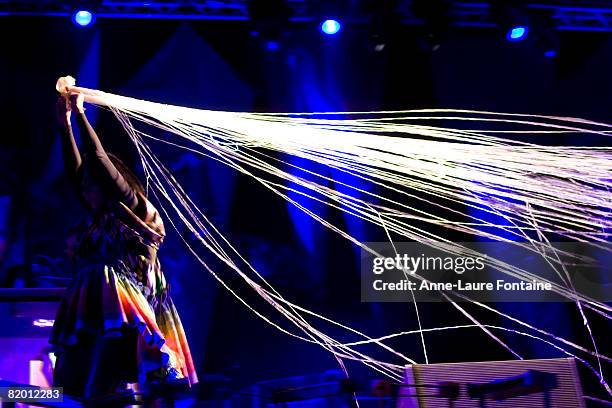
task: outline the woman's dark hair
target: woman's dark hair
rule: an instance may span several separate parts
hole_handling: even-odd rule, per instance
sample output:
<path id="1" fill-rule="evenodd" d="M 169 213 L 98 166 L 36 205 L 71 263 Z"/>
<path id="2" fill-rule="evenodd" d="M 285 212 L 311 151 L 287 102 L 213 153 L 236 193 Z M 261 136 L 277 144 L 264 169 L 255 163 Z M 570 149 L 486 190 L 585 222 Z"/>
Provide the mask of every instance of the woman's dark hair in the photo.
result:
<path id="1" fill-rule="evenodd" d="M 113 164 L 121 174 L 126 181 L 134 191 L 146 196 L 145 190 L 137 175 L 120 159 L 112 153 L 106 153 Z"/>

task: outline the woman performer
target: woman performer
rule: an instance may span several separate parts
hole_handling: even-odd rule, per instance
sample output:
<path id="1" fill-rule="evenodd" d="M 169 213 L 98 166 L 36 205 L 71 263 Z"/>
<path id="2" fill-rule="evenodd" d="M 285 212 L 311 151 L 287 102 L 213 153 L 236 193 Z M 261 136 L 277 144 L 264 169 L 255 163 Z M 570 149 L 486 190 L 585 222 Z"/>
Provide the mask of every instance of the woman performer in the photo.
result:
<path id="1" fill-rule="evenodd" d="M 147 199 L 144 188 L 136 176 L 116 157 L 106 152 L 85 114 L 82 95 L 61 96 L 58 101 L 58 119 L 62 129 L 62 140 L 65 168 L 80 193 L 82 200 L 92 215 L 92 220 L 81 237 L 77 252 L 78 262 L 77 274 L 61 302 L 49 342 L 55 346 L 57 358 L 53 381 L 55 386 L 61 386 L 66 394 L 88 398 L 97 398 L 119 392 L 126 383 L 137 383 L 143 384 L 177 382 L 196 383 L 197 378 L 183 327 L 173 303 L 156 253 L 165 236 L 164 227 L 158 212 Z M 76 119 L 85 148 L 82 160 L 75 141 L 70 123 L 71 111 L 76 111 Z"/>

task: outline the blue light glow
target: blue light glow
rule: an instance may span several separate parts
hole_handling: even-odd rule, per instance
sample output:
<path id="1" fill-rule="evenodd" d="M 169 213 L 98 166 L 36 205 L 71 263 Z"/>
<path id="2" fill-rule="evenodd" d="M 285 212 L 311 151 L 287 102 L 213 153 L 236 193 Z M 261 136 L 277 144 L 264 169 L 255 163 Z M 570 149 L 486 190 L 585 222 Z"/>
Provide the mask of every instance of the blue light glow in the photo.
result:
<path id="1" fill-rule="evenodd" d="M 336 34 L 340 31 L 342 27 L 340 22 L 336 20 L 332 19 L 328 19 L 323 22 L 320 27 L 322 32 L 327 35 L 332 35 Z"/>
<path id="2" fill-rule="evenodd" d="M 91 25 L 94 21 L 94 16 L 92 12 L 85 10 L 78 10 L 73 14 L 72 19 L 75 24 L 81 27 L 86 27 Z"/>
<path id="3" fill-rule="evenodd" d="M 508 41 L 510 41 L 515 42 L 524 40 L 527 36 L 528 32 L 528 27 L 524 26 L 514 26 L 508 30 L 506 37 Z"/>
<path id="4" fill-rule="evenodd" d="M 276 51 L 280 49 L 280 44 L 278 41 L 270 40 L 266 42 L 266 47 L 268 50 L 269 51 Z"/>
<path id="5" fill-rule="evenodd" d="M 557 51 L 553 49 L 552 49 L 544 52 L 544 56 L 548 58 L 553 58 L 557 56 Z"/>

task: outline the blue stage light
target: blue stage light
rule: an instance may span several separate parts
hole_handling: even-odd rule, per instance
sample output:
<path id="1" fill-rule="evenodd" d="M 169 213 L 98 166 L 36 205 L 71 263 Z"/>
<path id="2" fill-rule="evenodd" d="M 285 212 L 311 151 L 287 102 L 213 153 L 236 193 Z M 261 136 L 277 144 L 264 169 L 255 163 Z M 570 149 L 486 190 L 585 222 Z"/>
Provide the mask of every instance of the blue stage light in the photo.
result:
<path id="1" fill-rule="evenodd" d="M 266 42 L 266 47 L 268 51 L 276 51 L 280 49 L 280 44 L 278 41 L 272 40 L 270 40 Z"/>
<path id="2" fill-rule="evenodd" d="M 77 26 L 84 27 L 90 26 L 94 22 L 95 18 L 92 12 L 91 12 L 87 10 L 76 10 L 72 16 L 72 20 Z"/>
<path id="3" fill-rule="evenodd" d="M 553 58 L 557 56 L 557 51 L 553 49 L 549 49 L 544 52 L 544 56 L 548 58 Z"/>
<path id="4" fill-rule="evenodd" d="M 322 21 L 321 28 L 320 26 L 322 32 L 327 35 L 332 35 L 336 34 L 340 31 L 342 27 L 340 22 L 336 20 L 332 19 L 328 19 L 323 22 Z"/>
<path id="5" fill-rule="evenodd" d="M 527 26 L 512 26 L 508 31 L 506 37 L 508 41 L 515 42 L 524 40 L 527 36 L 529 30 Z"/>

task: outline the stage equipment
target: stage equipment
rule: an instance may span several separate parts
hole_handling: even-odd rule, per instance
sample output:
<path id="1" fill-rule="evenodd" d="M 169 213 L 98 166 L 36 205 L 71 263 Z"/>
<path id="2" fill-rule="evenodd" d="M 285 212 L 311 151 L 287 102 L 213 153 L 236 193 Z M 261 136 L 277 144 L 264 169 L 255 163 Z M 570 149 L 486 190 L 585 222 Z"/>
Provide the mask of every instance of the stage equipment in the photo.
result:
<path id="1" fill-rule="evenodd" d="M 398 408 L 450 408 L 454 407 L 471 408 L 493 407 L 498 408 L 584 408 L 584 404 L 581 387 L 574 360 L 569 358 L 553 359 L 477 362 L 431 364 L 427 365 L 418 364 L 406 366 L 404 382 L 408 384 L 422 384 L 415 387 L 408 385 L 401 388 L 398 394 Z M 442 387 L 449 384 L 456 384 L 455 392 L 449 393 L 445 396 L 439 392 L 433 393 L 422 385 L 426 385 Z"/>

